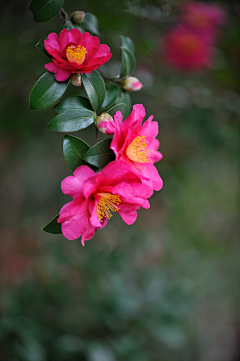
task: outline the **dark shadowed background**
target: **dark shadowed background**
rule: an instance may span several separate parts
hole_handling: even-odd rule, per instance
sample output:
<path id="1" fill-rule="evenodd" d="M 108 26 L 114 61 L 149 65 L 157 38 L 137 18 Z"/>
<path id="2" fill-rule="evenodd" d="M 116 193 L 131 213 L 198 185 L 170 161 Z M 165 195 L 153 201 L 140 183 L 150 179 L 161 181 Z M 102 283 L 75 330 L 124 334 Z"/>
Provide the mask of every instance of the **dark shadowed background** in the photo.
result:
<path id="1" fill-rule="evenodd" d="M 63 236 L 44 233 L 41 229 L 70 198 L 61 193 L 60 181 L 71 173 L 62 154 L 63 135 L 45 130 L 47 125 L 54 115 L 53 110 L 33 111 L 28 110 L 29 92 L 44 70 L 46 59 L 33 45 L 53 31 L 59 33 L 63 27 L 57 16 L 47 23 L 34 23 L 26 1 L 2 1 L 1 5 L 0 134 L 0 277 L 1 284 L 0 323 L 0 361 L 240 361 L 240 256 L 238 220 L 239 212 L 239 130 L 240 107 L 239 84 L 240 60 L 240 8 L 238 2 L 222 2 L 229 16 L 218 40 L 215 60 L 211 68 L 199 74 L 178 72 L 163 63 L 161 50 L 162 36 L 171 23 L 183 1 L 71 1 L 65 1 L 65 11 L 83 10 L 96 14 L 100 24 L 101 42 L 109 44 L 113 53 L 109 66 L 113 69 L 117 68 L 120 54 L 120 34 L 131 37 L 136 47 L 137 67 L 134 74 L 145 84 L 143 90 L 132 94 L 133 103 L 144 103 L 148 117 L 153 114 L 160 126 L 159 138 L 164 158 L 157 166 L 164 182 L 164 188 L 152 196 L 150 210 L 140 210 L 135 225 L 127 226 L 116 213 L 107 226 L 96 234 L 83 248 L 79 241 L 68 241 Z M 95 130 L 93 126 L 78 134 L 92 146 L 95 142 Z M 71 87 L 69 93 L 78 90 Z"/>

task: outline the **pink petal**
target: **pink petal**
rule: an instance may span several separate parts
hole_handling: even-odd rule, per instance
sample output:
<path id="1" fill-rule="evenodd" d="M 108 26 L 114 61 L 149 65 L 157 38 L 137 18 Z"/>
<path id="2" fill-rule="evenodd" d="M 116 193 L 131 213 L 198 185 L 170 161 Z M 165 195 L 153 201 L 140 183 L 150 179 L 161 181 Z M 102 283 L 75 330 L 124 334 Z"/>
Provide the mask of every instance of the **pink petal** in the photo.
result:
<path id="1" fill-rule="evenodd" d="M 115 123 L 116 125 L 116 129 L 110 147 L 114 152 L 116 156 L 116 159 L 119 159 L 119 151 L 122 146 L 123 141 L 122 128 L 122 113 L 119 111 L 118 110 L 114 116 Z"/>
<path id="2" fill-rule="evenodd" d="M 137 104 L 133 106 L 133 108 L 132 113 L 129 115 L 123 123 L 123 128 L 122 126 L 123 133 L 123 137 L 125 138 L 127 134 L 128 128 L 131 128 L 133 132 L 134 131 L 137 131 L 142 126 L 142 122 L 145 116 L 145 109 L 142 104 Z"/>
<path id="3" fill-rule="evenodd" d="M 49 72 L 54 73 L 55 73 L 57 69 L 57 65 L 56 67 L 55 63 L 51 62 L 53 63 L 48 63 L 44 65 L 45 69 L 47 69 Z"/>
<path id="4" fill-rule="evenodd" d="M 71 29 L 70 31 L 66 29 L 63 29 L 60 33 L 59 38 L 60 48 L 62 53 L 65 51 L 66 47 L 70 44 L 74 44 L 78 45 L 79 42 L 82 35 L 80 30 L 78 29 Z"/>
<path id="5" fill-rule="evenodd" d="M 97 50 L 94 55 L 94 58 L 99 58 L 104 56 L 108 56 L 110 53 L 110 48 L 105 44 L 100 44 Z"/>
<path id="6" fill-rule="evenodd" d="M 135 166 L 138 171 L 139 171 L 140 175 L 144 175 L 144 177 L 142 177 L 142 183 L 145 185 L 152 187 L 155 191 L 159 191 L 162 187 L 163 186 L 163 182 L 155 166 L 151 163 L 143 163 L 145 164 L 137 163 L 135 161 Z M 148 179 L 150 180 L 146 180 L 146 176 Z"/>
<path id="7" fill-rule="evenodd" d="M 78 238 L 87 230 L 89 226 L 88 215 L 88 201 L 78 202 L 80 201 L 72 201 L 67 209 L 63 207 L 60 211 L 60 215 L 58 219 L 58 223 L 62 223 L 62 232 L 65 237 L 70 240 L 73 240 Z"/>
<path id="8" fill-rule="evenodd" d="M 123 210 L 122 206 L 118 212 L 121 217 L 126 224 L 129 225 L 133 224 L 136 220 L 137 218 L 137 214 L 136 209 L 132 208 L 126 209 L 128 210 Z"/>
<path id="9" fill-rule="evenodd" d="M 46 63 L 44 67 L 50 72 L 55 73 L 55 78 L 56 80 L 61 82 L 66 80 L 67 79 L 68 79 L 71 74 L 71 72 L 67 70 L 63 69 L 55 64 L 56 63 Z"/>
<path id="10" fill-rule="evenodd" d="M 93 38 L 87 41 L 85 39 L 84 43 L 82 39 L 81 40 L 81 45 L 84 45 L 86 48 L 88 52 L 85 57 L 85 61 L 94 57 L 94 55 L 99 47 L 100 45 L 100 40 L 95 36 L 96 37 L 91 37 Z M 82 35 L 86 34 L 88 33 L 85 33 Z"/>
<path id="11" fill-rule="evenodd" d="M 47 43 L 53 48 L 59 52 L 61 51 L 60 48 L 58 35 L 55 33 L 50 33 L 47 38 L 44 42 L 44 43 L 46 42 Z"/>

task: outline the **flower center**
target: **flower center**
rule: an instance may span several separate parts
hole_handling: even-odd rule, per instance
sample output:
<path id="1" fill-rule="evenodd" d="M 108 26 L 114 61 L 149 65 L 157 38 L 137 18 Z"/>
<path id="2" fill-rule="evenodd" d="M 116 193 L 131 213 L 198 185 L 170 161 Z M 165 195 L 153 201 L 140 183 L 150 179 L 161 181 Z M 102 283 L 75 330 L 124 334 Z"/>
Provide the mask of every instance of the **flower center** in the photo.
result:
<path id="1" fill-rule="evenodd" d="M 70 46 L 69 45 L 66 51 L 66 56 L 69 62 L 74 62 L 78 65 L 80 65 L 84 62 L 85 58 L 85 53 L 86 55 L 87 51 L 85 47 L 80 45 L 76 47 L 73 45 Z"/>
<path id="2" fill-rule="evenodd" d="M 153 152 L 148 149 L 147 150 L 148 141 L 145 140 L 146 136 L 137 136 L 129 145 L 126 150 L 126 154 L 130 160 L 140 163 L 147 163 L 152 162 L 150 155 Z"/>
<path id="3" fill-rule="evenodd" d="M 101 222 L 103 222 L 103 218 L 107 217 L 109 220 L 112 216 L 111 212 L 114 212 L 119 210 L 120 209 L 116 206 L 121 202 L 119 195 L 113 195 L 109 193 L 99 193 L 96 195 L 100 195 L 102 197 L 101 198 L 98 203 L 97 208 L 97 214 L 100 221 Z"/>

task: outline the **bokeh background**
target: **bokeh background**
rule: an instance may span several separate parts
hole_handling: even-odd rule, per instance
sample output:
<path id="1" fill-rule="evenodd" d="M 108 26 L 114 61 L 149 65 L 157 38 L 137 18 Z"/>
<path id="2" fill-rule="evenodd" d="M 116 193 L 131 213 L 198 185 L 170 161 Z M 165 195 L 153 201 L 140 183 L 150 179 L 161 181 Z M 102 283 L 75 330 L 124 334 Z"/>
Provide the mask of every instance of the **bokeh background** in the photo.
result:
<path id="1" fill-rule="evenodd" d="M 240 255 L 238 222 L 239 210 L 239 135 L 240 102 L 239 87 L 240 59 L 240 7 L 237 1 L 226 1 L 221 3 L 228 15 L 227 21 L 222 27 L 217 41 L 215 58 L 211 66 L 200 72 L 183 72 L 168 66 L 162 56 L 163 34 L 172 27 L 184 2 L 171 0 L 130 1 L 66 0 L 65 11 L 83 10 L 97 14 L 100 24 L 101 42 L 109 44 L 114 55 L 109 65 L 112 70 L 118 69 L 120 34 L 131 37 L 136 46 L 137 67 L 134 74 L 144 83 L 143 91 L 132 94 L 133 103 L 143 103 L 149 116 L 153 113 L 160 126 L 159 137 L 164 158 L 157 166 L 164 181 L 164 188 L 152 196 L 150 210 L 140 210 L 135 225 L 127 226 L 116 213 L 106 228 L 98 232 L 83 248 L 79 241 L 67 241 L 63 236 L 44 233 L 41 229 L 70 198 L 61 193 L 60 181 L 71 173 L 62 154 L 62 134 L 46 131 L 46 126 L 55 114 L 52 110 L 30 112 L 28 108 L 29 93 L 35 82 L 44 71 L 45 57 L 33 46 L 43 37 L 53 31 L 60 33 L 62 25 L 57 16 L 47 23 L 34 23 L 26 0 L 2 0 L 1 4 L 0 135 L 0 268 L 1 293 L 0 306 L 0 361 L 236 361 L 240 361 Z M 94 127 L 77 134 L 91 144 L 95 144 Z M 70 88 L 69 94 L 77 89 Z"/>

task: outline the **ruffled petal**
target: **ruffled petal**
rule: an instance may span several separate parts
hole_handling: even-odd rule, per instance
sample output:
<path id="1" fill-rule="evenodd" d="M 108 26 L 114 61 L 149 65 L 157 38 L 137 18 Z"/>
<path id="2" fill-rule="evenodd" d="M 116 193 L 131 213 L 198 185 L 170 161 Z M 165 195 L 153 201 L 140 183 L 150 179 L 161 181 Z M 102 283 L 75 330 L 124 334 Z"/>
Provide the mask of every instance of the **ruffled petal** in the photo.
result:
<path id="1" fill-rule="evenodd" d="M 142 126 L 142 122 L 146 114 L 145 109 L 142 104 L 134 104 L 133 107 L 132 113 L 129 115 L 123 123 L 122 129 L 123 133 L 124 140 L 127 134 L 128 128 L 131 128 L 133 132 L 137 132 L 141 127 Z"/>
<path id="2" fill-rule="evenodd" d="M 55 78 L 56 80 L 61 82 L 66 80 L 67 79 L 68 79 L 71 74 L 71 72 L 67 70 L 63 69 L 54 63 L 48 63 L 44 66 L 49 72 L 54 73 L 55 73 Z"/>
<path id="3" fill-rule="evenodd" d="M 65 238 L 72 240 L 79 238 L 87 230 L 89 226 L 88 215 L 88 201 L 83 201 L 75 200 L 71 202 L 67 208 L 64 206 L 60 211 L 60 215 L 57 221 L 58 223 L 62 223 L 62 232 Z"/>
<path id="4" fill-rule="evenodd" d="M 58 35 L 55 33 L 50 33 L 45 41 L 46 42 L 52 47 L 50 48 L 52 48 L 58 51 L 59 52 L 61 52 L 60 48 Z"/>
<path id="5" fill-rule="evenodd" d="M 162 188 L 163 184 L 163 182 L 155 166 L 151 163 L 143 163 L 145 164 L 137 163 L 135 161 L 135 167 L 139 172 L 140 177 L 141 175 L 141 180 L 143 184 L 152 187 L 155 191 L 159 191 Z"/>
<path id="6" fill-rule="evenodd" d="M 74 44 L 78 45 L 82 35 L 80 30 L 78 29 L 71 29 L 70 31 L 67 29 L 63 29 L 60 33 L 59 38 L 60 48 L 62 53 L 64 54 L 65 51 L 67 46 L 70 44 Z"/>
<path id="7" fill-rule="evenodd" d="M 127 225 L 131 225 L 136 221 L 137 217 L 137 213 L 135 208 L 127 208 L 125 211 L 123 207 L 121 207 L 118 212 L 121 217 L 123 220 Z"/>

